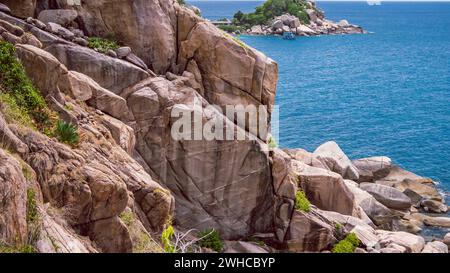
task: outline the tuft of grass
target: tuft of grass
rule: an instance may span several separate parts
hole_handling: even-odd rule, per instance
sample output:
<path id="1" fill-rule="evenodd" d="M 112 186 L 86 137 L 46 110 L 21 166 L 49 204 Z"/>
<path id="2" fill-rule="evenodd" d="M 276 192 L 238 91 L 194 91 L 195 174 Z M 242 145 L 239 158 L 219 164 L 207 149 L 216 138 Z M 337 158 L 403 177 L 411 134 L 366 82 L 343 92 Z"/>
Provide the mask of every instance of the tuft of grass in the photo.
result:
<path id="1" fill-rule="evenodd" d="M 216 230 L 212 229 L 208 229 L 203 231 L 198 234 L 198 237 L 202 239 L 199 240 L 199 246 L 212 249 L 217 252 L 221 252 L 223 249 L 223 243 L 218 232 Z"/>
<path id="2" fill-rule="evenodd" d="M 28 224 L 36 223 L 39 218 L 39 216 L 37 208 L 35 193 L 33 189 L 29 188 L 28 190 L 27 188 L 27 205 L 26 216 L 26 220 Z"/>
<path id="3" fill-rule="evenodd" d="M 354 253 L 355 249 L 359 246 L 360 242 L 360 241 L 355 233 L 349 233 L 346 237 L 346 238 L 340 241 L 336 244 L 334 246 L 332 250 L 332 253 Z"/>
<path id="4" fill-rule="evenodd" d="M 91 37 L 89 38 L 88 39 L 88 47 L 93 48 L 91 49 L 96 49 L 100 52 L 103 53 L 107 53 L 108 50 L 115 50 L 119 48 L 119 45 L 117 41 L 112 39 L 101 38 L 97 37 Z"/>
<path id="5" fill-rule="evenodd" d="M 298 210 L 305 212 L 310 212 L 311 208 L 311 205 L 304 192 L 302 191 L 297 191 L 296 193 L 295 208 Z"/>
<path id="6" fill-rule="evenodd" d="M 79 135 L 76 126 L 70 123 L 66 122 L 62 120 L 58 120 L 54 134 L 58 139 L 60 141 L 67 144 L 72 145 L 76 145 L 79 141 Z"/>
<path id="7" fill-rule="evenodd" d="M 45 133 L 53 126 L 53 118 L 55 114 L 49 109 L 40 93 L 34 86 L 30 79 L 27 76 L 24 68 L 16 57 L 16 51 L 13 45 L 4 41 L 0 41 L 0 103 L 3 105 L 2 110 L 9 121 L 13 121 L 25 126 L 37 129 Z"/>

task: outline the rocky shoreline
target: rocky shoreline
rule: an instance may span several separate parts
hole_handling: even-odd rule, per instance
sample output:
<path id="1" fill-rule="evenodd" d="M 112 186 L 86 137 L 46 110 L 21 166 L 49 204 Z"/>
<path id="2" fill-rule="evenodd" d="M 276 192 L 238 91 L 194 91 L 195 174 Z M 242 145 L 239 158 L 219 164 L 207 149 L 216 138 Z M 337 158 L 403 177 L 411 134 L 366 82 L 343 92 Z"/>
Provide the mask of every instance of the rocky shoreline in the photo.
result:
<path id="1" fill-rule="evenodd" d="M 291 32 L 298 36 L 307 36 L 330 35 L 355 34 L 363 34 L 367 33 L 362 27 L 351 24 L 346 20 L 342 20 L 336 23 L 326 19 L 312 10 L 308 14 L 310 20 L 310 24 L 302 24 L 298 18 L 289 14 L 285 14 L 274 18 L 270 25 L 257 25 L 252 27 L 252 28 L 242 32 L 242 34 L 255 35 L 283 35 L 284 32 Z"/>
<path id="2" fill-rule="evenodd" d="M 25 246 L 41 253 L 106 252 L 186 252 L 170 244 L 173 237 L 163 239 L 162 231 L 175 230 L 176 234 L 214 229 L 223 241 L 223 249 L 215 250 L 199 245 L 193 249 L 203 252 L 330 252 L 349 236 L 356 236 L 358 241 L 352 253 L 448 253 L 450 235 L 428 242 L 420 234 L 425 226 L 450 228 L 450 218 L 445 216 L 448 208 L 433 181 L 400 168 L 385 156 L 350 160 L 335 141 L 326 142 L 311 153 L 302 149 L 282 149 L 269 145 L 270 140 L 263 138 L 239 141 L 173 140 L 170 135 L 171 125 L 178 120 L 169 114 L 177 104 L 193 112 L 198 110 L 193 101 L 200 100 L 203 106 L 236 104 L 273 106 L 277 87 L 278 67 L 274 61 L 223 32 L 175 1 L 157 0 L 142 1 L 135 10 L 125 3 L 105 10 L 106 1 L 79 2 L 37 11 L 31 0 L 24 0 L 10 4 L 11 10 L 0 3 L 0 45 L 4 48 L 14 48 L 15 54 L 6 58 L 20 61 L 23 69 L 51 110 L 61 120 L 74 126 L 80 142 L 70 145 L 46 132 L 28 127 L 8 111 L 8 101 L 2 100 L 0 110 L 0 199 L 7 202 L 0 202 L 0 252 L 6 245 L 16 251 Z M 122 47 L 104 52 L 87 47 L 85 41 L 91 36 L 112 32 L 122 37 Z M 201 109 L 202 122 L 215 120 L 231 126 L 237 133 L 247 129 L 220 113 Z M 73 21 L 62 21 L 58 14 L 73 13 Z M 32 16 L 43 13 L 50 22 L 45 23 Z M 147 35 L 149 30 L 166 29 L 164 34 Z M 117 16 L 121 16 L 123 29 L 114 26 Z M 201 236 L 199 232 L 190 236 L 193 243 Z M 124 16 L 123 10 L 133 11 Z"/>

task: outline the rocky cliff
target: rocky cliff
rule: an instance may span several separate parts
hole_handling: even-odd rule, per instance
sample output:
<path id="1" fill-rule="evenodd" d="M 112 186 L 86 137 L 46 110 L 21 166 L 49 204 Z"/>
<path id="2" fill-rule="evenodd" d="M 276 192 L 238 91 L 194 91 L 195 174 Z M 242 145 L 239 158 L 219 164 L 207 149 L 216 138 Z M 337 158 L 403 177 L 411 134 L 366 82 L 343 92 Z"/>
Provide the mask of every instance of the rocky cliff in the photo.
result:
<path id="1" fill-rule="evenodd" d="M 449 221 L 418 214 L 418 209 L 446 211 L 442 198 L 429 181 L 396 167 L 385 157 L 362 159 L 352 162 L 334 142 L 325 143 L 312 154 L 303 150 L 283 150 L 269 146 L 267 134 L 252 134 L 247 127 L 219 111 L 229 105 L 267 106 L 270 114 L 262 122 L 268 125 L 276 91 L 278 68 L 275 62 L 261 53 L 232 38 L 175 1 L 152 0 L 142 1 L 121 0 L 87 1 L 66 0 L 52 1 L 37 0 L 1 1 L 0 22 L 2 69 L 12 65 L 16 74 L 1 70 L 0 161 L 0 246 L 10 251 L 67 252 L 161 252 L 166 250 L 160 241 L 161 231 L 173 225 L 177 231 L 216 229 L 226 242 L 226 251 L 328 251 L 349 233 L 357 234 L 362 252 L 420 252 L 425 248 L 431 252 L 437 245 L 426 246 L 423 238 L 409 233 L 417 233 L 421 224 L 446 225 Z M 171 137 L 171 129 L 178 119 L 170 114 L 178 108 L 198 115 L 203 122 L 213 121 L 232 129 L 232 133 L 250 136 L 244 140 L 179 140 Z M 32 94 L 32 101 L 45 99 L 37 105 L 22 100 L 16 84 L 10 77 L 26 83 L 21 91 Z M 38 112 L 47 113 L 44 119 L 32 109 L 21 106 L 40 107 Z M 267 245 L 262 248 L 246 241 L 263 241 Z M 98 37 L 114 39 L 119 45 Z"/>

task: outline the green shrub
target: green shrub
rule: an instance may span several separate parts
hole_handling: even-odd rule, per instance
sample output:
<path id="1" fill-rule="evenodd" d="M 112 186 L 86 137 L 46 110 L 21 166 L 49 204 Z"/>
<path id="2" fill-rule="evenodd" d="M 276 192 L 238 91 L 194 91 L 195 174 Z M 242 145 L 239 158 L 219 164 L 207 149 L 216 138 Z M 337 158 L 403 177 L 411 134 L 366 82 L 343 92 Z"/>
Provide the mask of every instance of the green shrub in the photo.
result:
<path id="1" fill-rule="evenodd" d="M 60 120 L 58 120 L 57 125 L 55 130 L 55 134 L 59 141 L 60 141 L 67 144 L 74 145 L 78 143 L 79 141 L 79 137 L 76 126 L 70 123 Z"/>
<path id="2" fill-rule="evenodd" d="M 219 25 L 218 28 L 228 33 L 232 33 L 242 29 L 240 26 L 232 25 Z"/>
<path id="3" fill-rule="evenodd" d="M 198 237 L 201 238 L 199 242 L 199 246 L 212 249 L 217 252 L 221 252 L 223 248 L 223 243 L 218 232 L 216 230 L 212 229 L 208 229 L 208 230 L 203 231 L 198 234 Z"/>
<path id="4" fill-rule="evenodd" d="M 119 48 L 119 44 L 114 39 L 110 39 L 95 37 L 91 37 L 89 38 L 88 39 L 88 46 L 91 48 L 96 49 L 100 52 L 102 53 L 106 53 L 109 50 L 115 50 Z"/>
<path id="5" fill-rule="evenodd" d="M 177 0 L 178 4 L 183 5 L 187 4 L 186 3 L 185 0 Z"/>
<path id="6" fill-rule="evenodd" d="M 355 249 L 359 246 L 360 242 L 360 241 L 355 233 L 349 233 L 346 237 L 346 238 L 340 241 L 336 244 L 334 246 L 332 250 L 332 253 L 354 253 Z"/>
<path id="7" fill-rule="evenodd" d="M 172 225 L 168 225 L 163 231 L 161 235 L 161 241 L 165 253 L 174 253 L 176 252 L 175 248 L 172 243 L 171 240 L 173 238 L 174 234 L 174 229 Z"/>
<path id="8" fill-rule="evenodd" d="M 269 148 L 277 148 L 278 146 L 277 142 L 273 136 L 270 136 L 268 142 Z"/>
<path id="9" fill-rule="evenodd" d="M 24 68 L 21 63 L 17 60 L 15 48 L 12 44 L 4 41 L 0 41 L 0 88 L 1 96 L 0 100 L 3 106 L 7 118 L 13 119 L 20 124 L 31 127 L 35 127 L 45 132 L 49 128 L 53 126 L 52 120 L 53 114 L 48 108 L 39 91 L 34 86 L 31 81 L 27 76 Z"/>
<path id="10" fill-rule="evenodd" d="M 296 193 L 296 197 L 295 208 L 298 210 L 305 212 L 310 212 L 311 208 L 311 205 L 304 192 L 302 191 L 297 191 Z"/>

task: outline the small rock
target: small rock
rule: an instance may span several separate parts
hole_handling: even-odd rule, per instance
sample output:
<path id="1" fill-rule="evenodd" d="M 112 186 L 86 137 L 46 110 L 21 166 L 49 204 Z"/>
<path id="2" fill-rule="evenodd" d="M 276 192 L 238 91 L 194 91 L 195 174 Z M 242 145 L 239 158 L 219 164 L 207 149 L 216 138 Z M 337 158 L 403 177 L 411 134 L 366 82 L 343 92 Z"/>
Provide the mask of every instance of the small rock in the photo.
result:
<path id="1" fill-rule="evenodd" d="M 440 202 L 434 200 L 426 199 L 428 200 L 423 200 L 421 203 L 421 205 L 426 211 L 436 213 L 446 213 L 448 209 L 447 205 L 444 204 Z"/>
<path id="2" fill-rule="evenodd" d="M 11 14 L 11 9 L 10 11 L 9 7 L 4 4 L 0 3 L 0 11 L 8 14 Z"/>
<path id="3" fill-rule="evenodd" d="M 33 19 L 32 22 L 32 24 L 36 26 L 38 28 L 44 30 L 46 29 L 46 24 L 41 21 L 37 19 Z"/>
<path id="4" fill-rule="evenodd" d="M 107 51 L 106 54 L 107 55 L 111 57 L 116 58 L 118 57 L 118 54 L 113 50 L 111 49 Z"/>
<path id="5" fill-rule="evenodd" d="M 279 29 L 283 27 L 283 22 L 280 20 L 275 20 L 272 25 L 272 27 L 274 30 Z"/>
<path id="6" fill-rule="evenodd" d="M 115 50 L 115 54 L 116 53 L 118 58 L 124 58 L 131 54 L 132 51 L 130 47 L 126 46 L 122 47 L 121 47 Z"/>
<path id="7" fill-rule="evenodd" d="M 448 247 L 445 243 L 438 241 L 434 241 L 426 244 L 422 252 L 423 253 L 448 253 Z"/>
<path id="8" fill-rule="evenodd" d="M 336 24 L 340 27 L 345 27 L 349 26 L 349 24 L 347 20 L 340 20 L 338 24 Z"/>
<path id="9" fill-rule="evenodd" d="M 1 35 L 5 40 L 14 45 L 22 42 L 21 38 L 14 35 L 10 33 L 5 31 Z"/>
<path id="10" fill-rule="evenodd" d="M 411 205 L 411 199 L 400 191 L 394 188 L 378 184 L 370 183 L 362 183 L 360 186 L 361 189 L 368 192 L 378 201 L 389 208 L 400 210 L 410 209 Z"/>
<path id="11" fill-rule="evenodd" d="M 423 221 L 425 225 L 429 226 L 433 226 L 450 228 L 450 218 L 448 217 L 426 217 Z"/>
<path id="12" fill-rule="evenodd" d="M 131 63 L 145 70 L 149 69 L 148 68 L 144 61 L 135 55 L 136 54 L 130 53 L 125 59 Z"/>
<path id="13" fill-rule="evenodd" d="M 85 35 L 83 31 L 81 29 L 75 28 L 70 27 L 69 30 L 77 37 L 81 37 L 82 39 Z"/>
<path id="14" fill-rule="evenodd" d="M 26 44 L 27 44 L 40 48 L 44 47 L 43 46 L 42 44 L 33 34 L 29 33 L 25 33 L 21 38 L 21 43 Z"/>
<path id="15" fill-rule="evenodd" d="M 73 42 L 85 47 L 86 47 L 90 44 L 89 43 L 88 41 L 84 39 L 79 37 L 75 37 L 73 40 Z"/>
<path id="16" fill-rule="evenodd" d="M 68 26 L 71 22 L 75 20 L 77 16 L 78 16 L 77 11 L 73 10 L 63 9 L 51 9 L 47 10 L 44 10 L 39 13 L 38 19 L 43 22 L 46 23 L 53 22 L 51 23 L 56 23 L 62 26 Z"/>
<path id="17" fill-rule="evenodd" d="M 8 22 L 1 20 L 0 21 L 0 26 L 7 30 L 9 32 L 15 35 L 15 36 L 19 36 L 19 37 L 23 35 L 24 33 L 23 29 Z"/>
<path id="18" fill-rule="evenodd" d="M 363 249 L 361 248 L 356 248 L 354 252 L 355 253 L 366 253 L 368 252 Z"/>
<path id="19" fill-rule="evenodd" d="M 450 233 L 447 233 L 444 237 L 444 238 L 443 242 L 447 245 L 450 246 Z"/>

